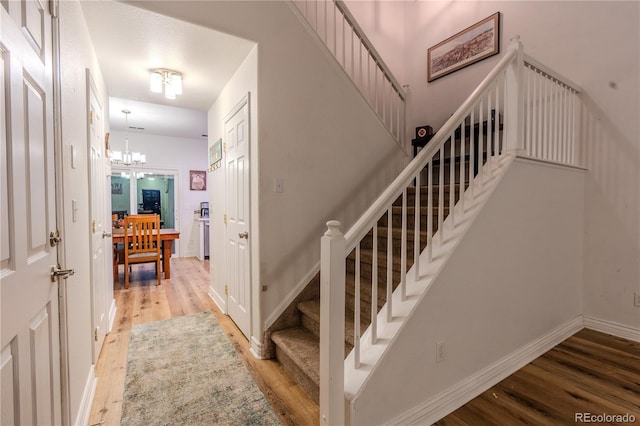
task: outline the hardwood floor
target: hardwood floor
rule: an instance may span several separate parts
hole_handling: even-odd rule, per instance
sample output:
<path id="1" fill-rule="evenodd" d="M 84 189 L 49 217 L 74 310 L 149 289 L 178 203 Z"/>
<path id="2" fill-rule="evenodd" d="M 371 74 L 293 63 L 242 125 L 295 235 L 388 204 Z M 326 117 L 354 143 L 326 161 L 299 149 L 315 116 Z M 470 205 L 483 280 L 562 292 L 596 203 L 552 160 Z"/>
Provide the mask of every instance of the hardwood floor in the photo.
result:
<path id="1" fill-rule="evenodd" d="M 435 424 L 442 426 L 456 425 L 557 425 L 583 423 L 587 415 L 627 415 L 627 423 L 640 424 L 640 343 L 627 340 L 590 330 L 584 329 L 529 364 Z M 595 418 L 599 424 L 625 423 L 624 418 Z"/>
<path id="2" fill-rule="evenodd" d="M 442 426 L 455 425 L 540 425 L 576 424 L 576 413 L 619 415 L 629 414 L 635 416 L 635 424 L 640 424 L 640 343 L 630 341 L 589 330 L 583 330 L 435 424 Z M 220 313 L 208 295 L 209 279 L 209 262 L 201 262 L 194 258 L 172 259 L 172 277 L 156 287 L 153 265 L 138 266 L 134 271 L 130 289 L 115 289 L 117 312 L 113 331 L 107 336 L 96 367 L 98 382 L 89 425 L 119 425 L 120 423 L 130 329 L 131 325 L 212 310 L 222 327 L 261 389 L 285 425 L 317 425 L 319 418 L 318 407 L 284 370 L 277 361 L 269 360 L 256 360 L 250 353 L 247 341 L 230 318 Z"/>
<path id="3" fill-rule="evenodd" d="M 319 421 L 319 408 L 284 370 L 278 362 L 271 360 L 257 360 L 250 354 L 248 342 L 230 318 L 220 312 L 208 295 L 209 279 L 209 261 L 201 262 L 194 258 L 172 258 L 172 278 L 157 286 L 153 265 L 142 265 L 134 267 L 129 290 L 122 289 L 124 278 L 121 266 L 120 279 L 121 284 L 114 292 L 117 309 L 113 330 L 106 337 L 96 368 L 98 382 L 90 418 L 89 425 L 120 425 L 130 329 L 132 325 L 206 311 L 213 311 L 220 324 L 259 386 L 285 425 L 316 425 Z"/>

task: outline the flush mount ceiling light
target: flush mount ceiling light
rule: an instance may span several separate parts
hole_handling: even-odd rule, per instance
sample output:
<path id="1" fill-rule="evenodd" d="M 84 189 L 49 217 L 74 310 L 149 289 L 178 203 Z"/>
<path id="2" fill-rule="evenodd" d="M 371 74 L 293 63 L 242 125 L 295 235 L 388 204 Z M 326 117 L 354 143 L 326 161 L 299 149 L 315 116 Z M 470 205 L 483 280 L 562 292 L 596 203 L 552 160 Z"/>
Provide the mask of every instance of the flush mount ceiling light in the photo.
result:
<path id="1" fill-rule="evenodd" d="M 182 95 L 182 75 L 178 72 L 166 69 L 157 69 L 152 71 L 150 77 L 150 90 L 155 93 L 164 93 L 165 98 L 170 99 L 175 99 L 177 95 Z"/>
<path id="2" fill-rule="evenodd" d="M 113 164 L 122 164 L 126 166 L 129 166 L 133 164 L 138 165 L 144 165 L 146 162 L 146 155 L 139 152 L 129 152 L 129 146 L 128 131 L 129 127 L 128 122 L 128 116 L 131 112 L 128 110 L 121 110 L 125 115 L 126 130 L 125 143 L 125 148 L 124 152 L 120 151 L 111 151 L 110 155 L 110 159 Z"/>

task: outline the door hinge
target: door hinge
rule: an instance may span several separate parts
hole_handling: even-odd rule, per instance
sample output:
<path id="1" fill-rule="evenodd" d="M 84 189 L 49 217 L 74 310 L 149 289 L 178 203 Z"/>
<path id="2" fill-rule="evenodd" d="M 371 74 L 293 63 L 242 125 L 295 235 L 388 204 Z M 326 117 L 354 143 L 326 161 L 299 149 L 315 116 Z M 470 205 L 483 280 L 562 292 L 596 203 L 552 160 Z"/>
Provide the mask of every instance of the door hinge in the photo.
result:
<path id="1" fill-rule="evenodd" d="M 94 339 L 97 343 L 98 339 L 98 330 L 97 326 L 94 330 Z"/>
<path id="2" fill-rule="evenodd" d="M 226 143 L 223 143 L 223 152 L 227 153 L 226 152 L 227 150 L 227 146 Z"/>
<path id="3" fill-rule="evenodd" d="M 92 233 L 96 234 L 96 220 L 94 220 L 96 219 L 92 220 Z"/>
<path id="4" fill-rule="evenodd" d="M 225 213 L 223 219 L 225 226 L 227 223 L 227 216 Z"/>
<path id="5" fill-rule="evenodd" d="M 224 292 L 225 290 L 225 295 L 228 295 L 228 285 L 225 285 Z"/>
<path id="6" fill-rule="evenodd" d="M 93 122 L 94 112 L 92 109 L 89 114 L 89 124 L 91 124 L 92 126 Z"/>
<path id="7" fill-rule="evenodd" d="M 62 238 L 60 236 L 59 230 L 54 231 L 51 231 L 49 237 L 49 242 L 51 247 L 55 247 L 61 243 L 62 242 Z"/>

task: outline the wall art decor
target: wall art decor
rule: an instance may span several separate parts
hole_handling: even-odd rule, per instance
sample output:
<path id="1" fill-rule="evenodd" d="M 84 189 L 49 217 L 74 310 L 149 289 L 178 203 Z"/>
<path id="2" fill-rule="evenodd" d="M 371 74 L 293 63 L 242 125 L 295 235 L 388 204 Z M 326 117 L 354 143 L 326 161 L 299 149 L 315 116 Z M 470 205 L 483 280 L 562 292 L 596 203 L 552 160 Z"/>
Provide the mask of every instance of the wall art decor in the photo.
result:
<path id="1" fill-rule="evenodd" d="M 500 11 L 482 20 L 428 49 L 428 83 L 462 68 L 499 53 L 500 39 L 499 35 L 500 19 Z"/>
<path id="2" fill-rule="evenodd" d="M 190 170 L 189 174 L 190 190 L 199 190 L 203 191 L 206 190 L 206 172 L 203 170 Z"/>
<path id="3" fill-rule="evenodd" d="M 209 164 L 208 171 L 210 172 L 220 167 L 222 163 L 222 140 L 220 137 L 214 144 L 209 147 Z"/>

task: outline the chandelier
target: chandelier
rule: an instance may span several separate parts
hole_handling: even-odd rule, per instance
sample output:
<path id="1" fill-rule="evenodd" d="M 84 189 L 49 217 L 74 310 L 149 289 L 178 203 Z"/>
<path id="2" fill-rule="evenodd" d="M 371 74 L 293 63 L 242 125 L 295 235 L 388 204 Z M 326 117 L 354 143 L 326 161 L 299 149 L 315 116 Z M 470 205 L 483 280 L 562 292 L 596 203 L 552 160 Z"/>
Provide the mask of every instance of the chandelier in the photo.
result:
<path id="1" fill-rule="evenodd" d="M 146 155 L 139 152 L 129 152 L 128 123 L 128 116 L 131 112 L 128 110 L 121 110 L 125 115 L 126 136 L 125 137 L 125 148 L 124 152 L 120 151 L 112 151 L 110 157 L 112 164 L 122 164 L 126 166 L 129 166 L 133 164 L 138 165 L 142 165 L 146 163 Z"/>
<path id="2" fill-rule="evenodd" d="M 157 69 L 152 71 L 150 78 L 150 90 L 155 93 L 164 93 L 165 98 L 170 99 L 175 99 L 177 95 L 182 95 L 182 75 L 178 72 L 166 69 Z"/>

